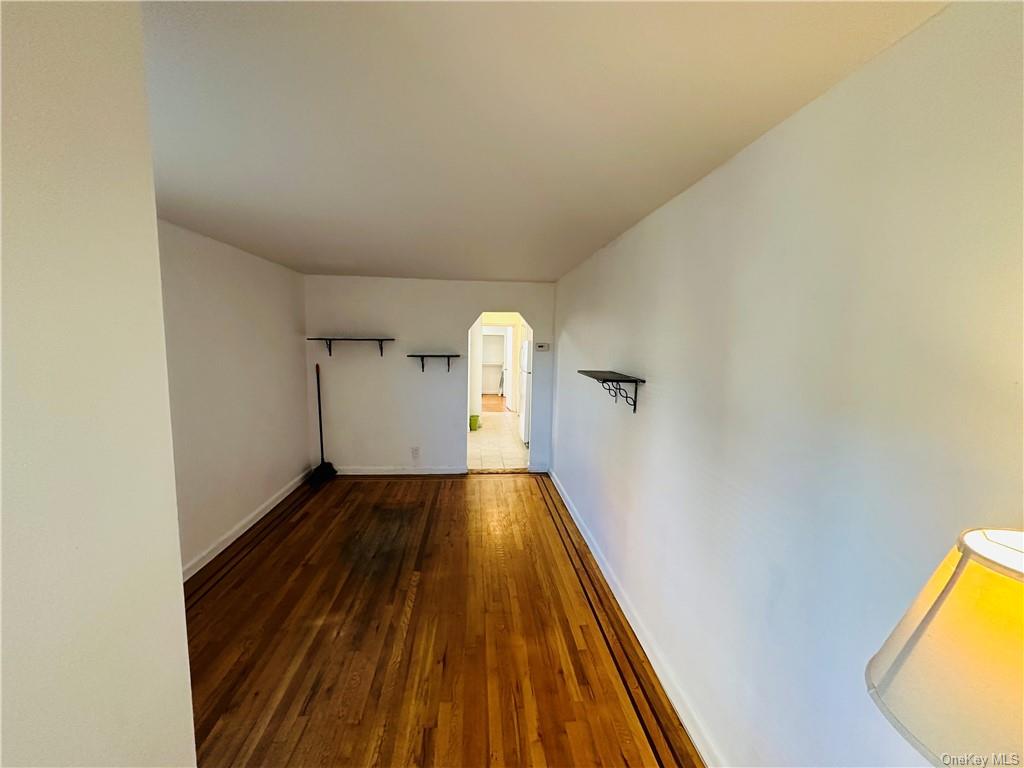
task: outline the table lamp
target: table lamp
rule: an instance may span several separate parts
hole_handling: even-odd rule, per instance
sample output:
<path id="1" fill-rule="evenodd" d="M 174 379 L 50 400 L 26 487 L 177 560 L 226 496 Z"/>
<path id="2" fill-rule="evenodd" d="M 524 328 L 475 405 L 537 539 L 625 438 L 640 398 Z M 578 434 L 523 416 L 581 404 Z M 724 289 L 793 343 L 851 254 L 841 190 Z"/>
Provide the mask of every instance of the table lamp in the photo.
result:
<path id="1" fill-rule="evenodd" d="M 960 765 L 958 758 L 976 756 L 988 758 L 987 765 L 1022 765 L 1024 758 L 1024 538 L 1024 530 L 973 529 L 962 533 L 955 547 L 946 556 L 878 652 L 867 665 L 866 676 L 869 694 L 896 729 L 935 765 Z"/>

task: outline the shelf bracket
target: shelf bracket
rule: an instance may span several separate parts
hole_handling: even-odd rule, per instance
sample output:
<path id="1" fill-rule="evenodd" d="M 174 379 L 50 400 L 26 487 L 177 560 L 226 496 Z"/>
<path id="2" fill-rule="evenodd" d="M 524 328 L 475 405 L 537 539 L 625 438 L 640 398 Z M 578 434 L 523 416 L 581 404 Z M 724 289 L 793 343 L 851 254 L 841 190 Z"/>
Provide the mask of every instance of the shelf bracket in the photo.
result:
<path id="1" fill-rule="evenodd" d="M 322 341 L 325 345 L 329 356 L 333 356 L 333 344 L 335 341 L 346 342 L 377 342 L 380 357 L 383 357 L 384 347 L 384 343 L 388 341 L 394 341 L 397 339 L 390 337 L 357 337 L 335 336 L 323 336 L 319 337 L 307 337 L 307 341 Z"/>
<path id="2" fill-rule="evenodd" d="M 412 358 L 417 358 L 420 360 L 421 372 L 425 372 L 425 362 L 427 358 L 445 358 L 447 365 L 447 371 L 451 372 L 451 360 L 454 358 L 459 358 L 462 356 L 456 353 L 448 354 L 424 353 L 411 353 L 406 356 Z"/>
<path id="3" fill-rule="evenodd" d="M 617 402 L 621 397 L 631 409 L 636 414 L 638 398 L 639 384 L 646 383 L 644 379 L 612 371 L 581 370 L 577 372 L 599 382 L 604 390 Z M 632 384 L 632 392 L 626 388 Z"/>
<path id="4" fill-rule="evenodd" d="M 613 398 L 617 402 L 620 396 L 623 398 L 627 405 L 632 407 L 632 411 L 635 413 L 637 408 L 638 390 L 638 382 L 632 382 L 633 386 L 633 392 L 631 396 L 622 382 L 608 381 L 601 382 L 602 386 Z"/>

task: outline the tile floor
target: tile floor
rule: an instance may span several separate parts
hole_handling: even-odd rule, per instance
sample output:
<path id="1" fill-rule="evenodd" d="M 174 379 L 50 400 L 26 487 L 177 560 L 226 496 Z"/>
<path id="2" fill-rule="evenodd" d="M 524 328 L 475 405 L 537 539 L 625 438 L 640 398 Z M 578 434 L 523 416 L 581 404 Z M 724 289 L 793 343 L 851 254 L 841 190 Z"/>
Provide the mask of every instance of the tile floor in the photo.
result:
<path id="1" fill-rule="evenodd" d="M 501 413 L 487 412 L 481 414 L 480 427 L 477 431 L 468 433 L 468 466 L 469 470 L 494 469 L 526 469 L 529 463 L 529 450 L 521 441 L 518 430 L 518 413 L 506 411 Z"/>

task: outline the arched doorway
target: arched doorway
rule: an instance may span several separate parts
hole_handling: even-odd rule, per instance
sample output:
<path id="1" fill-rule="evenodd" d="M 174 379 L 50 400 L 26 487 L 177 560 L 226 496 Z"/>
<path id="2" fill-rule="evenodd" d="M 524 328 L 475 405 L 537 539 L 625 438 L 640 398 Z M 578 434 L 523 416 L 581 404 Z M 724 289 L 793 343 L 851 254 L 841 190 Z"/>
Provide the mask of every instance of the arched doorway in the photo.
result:
<path id="1" fill-rule="evenodd" d="M 524 471 L 528 469 L 532 399 L 532 375 L 533 329 L 518 312 L 483 312 L 468 331 L 468 358 L 469 394 L 467 406 L 467 466 L 470 471 Z"/>

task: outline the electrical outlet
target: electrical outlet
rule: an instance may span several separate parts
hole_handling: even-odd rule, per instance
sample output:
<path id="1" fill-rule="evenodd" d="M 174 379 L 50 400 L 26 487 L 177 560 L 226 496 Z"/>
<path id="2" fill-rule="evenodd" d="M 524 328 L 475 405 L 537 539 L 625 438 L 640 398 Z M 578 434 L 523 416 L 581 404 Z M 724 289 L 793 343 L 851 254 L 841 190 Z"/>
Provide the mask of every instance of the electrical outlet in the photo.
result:
<path id="1" fill-rule="evenodd" d="M 414 463 L 418 463 L 420 458 L 420 446 L 415 446 L 410 448 L 411 457 Z"/>

